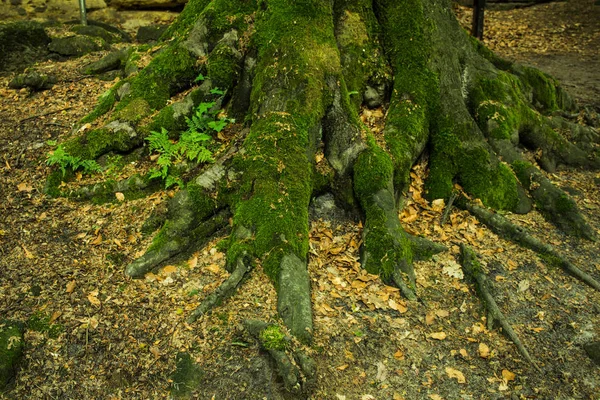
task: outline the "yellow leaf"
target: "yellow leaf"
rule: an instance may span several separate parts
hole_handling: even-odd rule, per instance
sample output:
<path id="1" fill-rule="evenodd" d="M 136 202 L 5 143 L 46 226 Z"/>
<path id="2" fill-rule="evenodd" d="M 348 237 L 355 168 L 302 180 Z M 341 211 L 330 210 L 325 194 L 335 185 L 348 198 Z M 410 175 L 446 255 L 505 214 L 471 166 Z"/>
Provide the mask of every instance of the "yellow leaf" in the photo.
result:
<path id="1" fill-rule="evenodd" d="M 117 238 L 113 239 L 113 241 L 120 249 L 122 246 L 121 242 L 117 239 L 115 239 Z"/>
<path id="2" fill-rule="evenodd" d="M 507 263 L 508 270 L 511 271 L 516 270 L 518 268 L 518 264 L 511 260 L 508 260 Z"/>
<path id="3" fill-rule="evenodd" d="M 24 249 L 25 257 L 28 259 L 32 259 L 36 257 L 29 251 L 29 250 L 25 248 L 26 247 L 22 245 L 23 251 Z"/>
<path id="4" fill-rule="evenodd" d="M 510 371 L 506 369 L 503 369 L 502 371 L 502 375 L 503 379 L 507 382 L 512 381 L 516 378 L 516 375 Z"/>
<path id="5" fill-rule="evenodd" d="M 116 192 L 115 195 L 116 199 L 120 202 L 124 201 L 125 199 L 125 198 L 124 194 L 120 192 Z"/>
<path id="6" fill-rule="evenodd" d="M 17 187 L 19 192 L 31 192 L 33 189 L 33 187 L 27 183 L 24 182 L 17 185 Z"/>
<path id="7" fill-rule="evenodd" d="M 446 310 L 436 310 L 435 313 L 439 318 L 444 318 L 449 316 L 449 312 Z"/>
<path id="8" fill-rule="evenodd" d="M 151 346 L 149 350 L 156 358 L 159 358 L 161 355 L 160 351 L 157 347 L 153 346 Z"/>
<path id="9" fill-rule="evenodd" d="M 467 358 L 468 358 L 468 354 L 466 349 L 462 348 L 459 350 L 459 354 L 460 353 L 462 357 Z"/>
<path id="10" fill-rule="evenodd" d="M 425 321 L 427 325 L 432 325 L 435 319 L 435 316 L 433 312 L 428 312 L 425 317 Z"/>
<path id="11" fill-rule="evenodd" d="M 408 308 L 402 304 L 400 303 L 395 302 L 393 299 L 389 299 L 388 303 L 389 307 L 401 313 L 403 313 L 407 312 Z"/>
<path id="12" fill-rule="evenodd" d="M 100 234 L 90 243 L 93 245 L 98 245 L 102 243 L 103 239 L 101 234 Z"/>
<path id="13" fill-rule="evenodd" d="M 55 311 L 52 315 L 49 321 L 49 323 L 52 323 L 62 315 L 62 312 L 60 311 Z"/>
<path id="14" fill-rule="evenodd" d="M 490 350 L 488 346 L 484 343 L 479 343 L 478 350 L 479 356 L 482 358 L 488 358 L 490 354 Z"/>
<path id="15" fill-rule="evenodd" d="M 95 329 L 97 328 L 99 323 L 96 317 L 91 317 L 89 320 L 89 327 L 93 329 Z"/>
<path id="16" fill-rule="evenodd" d="M 188 259 L 188 265 L 190 269 L 194 269 L 197 265 L 198 261 L 198 257 L 197 256 L 193 256 L 189 261 Z"/>
<path id="17" fill-rule="evenodd" d="M 443 399 L 440 395 L 436 394 L 433 394 L 429 395 L 429 397 L 431 400 L 443 400 Z"/>
<path id="18" fill-rule="evenodd" d="M 215 274 L 219 274 L 221 272 L 221 268 L 216 264 L 210 264 L 205 267 L 208 271 L 209 271 Z"/>
<path id="19" fill-rule="evenodd" d="M 168 275 L 173 273 L 177 271 L 177 267 L 173 265 L 168 265 L 164 267 L 161 272 L 162 272 L 163 275 Z"/>
<path id="20" fill-rule="evenodd" d="M 68 293 L 72 293 L 76 285 L 76 281 L 74 280 L 73 280 L 68 283 L 67 282 L 66 288 L 66 292 Z"/>
<path id="21" fill-rule="evenodd" d="M 437 340 L 443 340 L 448 336 L 442 331 L 438 332 L 437 332 L 430 334 L 430 337 Z"/>
<path id="22" fill-rule="evenodd" d="M 101 306 L 101 301 L 96 297 L 98 293 L 97 289 L 96 291 L 91 292 L 87 297 L 89 302 L 93 305 L 98 307 Z"/>
<path id="23" fill-rule="evenodd" d="M 338 366 L 336 369 L 340 371 L 343 371 L 348 368 L 349 365 L 347 364 L 343 364 L 345 365 Z"/>
<path id="24" fill-rule="evenodd" d="M 402 350 L 398 350 L 395 354 L 394 352 L 394 357 L 399 360 L 403 360 L 405 358 L 404 356 L 404 352 L 403 354 Z"/>
<path id="25" fill-rule="evenodd" d="M 450 367 L 446 367 L 445 370 L 446 374 L 451 378 L 457 379 L 458 384 L 459 383 L 466 383 L 466 379 L 463 373 L 460 371 L 456 369 Z"/>

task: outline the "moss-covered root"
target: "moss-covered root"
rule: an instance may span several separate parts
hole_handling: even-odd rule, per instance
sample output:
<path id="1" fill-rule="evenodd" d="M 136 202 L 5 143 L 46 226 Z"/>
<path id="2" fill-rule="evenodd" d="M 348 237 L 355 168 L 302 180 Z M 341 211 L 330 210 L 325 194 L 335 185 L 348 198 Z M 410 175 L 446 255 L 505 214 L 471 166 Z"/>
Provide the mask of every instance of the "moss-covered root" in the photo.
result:
<path id="1" fill-rule="evenodd" d="M 266 350 L 275 363 L 278 375 L 282 378 L 286 389 L 290 392 L 295 393 L 299 393 L 304 389 L 306 392 L 307 387 L 306 383 L 310 383 L 316 375 L 316 367 L 314 361 L 308 356 L 300 350 L 294 351 L 293 357 L 287 354 L 291 349 L 291 342 L 290 338 L 286 336 L 279 326 L 256 320 L 245 320 L 244 325 L 246 329 L 259 343 L 262 349 Z"/>
<path id="2" fill-rule="evenodd" d="M 537 369 L 539 369 L 533 360 L 508 321 L 499 308 L 490 292 L 490 281 L 488 281 L 475 252 L 465 245 L 461 243 L 461 264 L 464 272 L 473 282 L 488 312 L 488 316 L 499 322 L 503 330 L 510 340 L 514 343 L 518 350 L 526 360 L 532 364 Z"/>
<path id="3" fill-rule="evenodd" d="M 412 248 L 413 261 L 424 261 L 430 259 L 433 255 L 441 253 L 446 251 L 449 249 L 443 245 L 429 240 L 423 237 L 415 236 L 410 234 L 406 234 Z"/>
<path id="4" fill-rule="evenodd" d="M 354 188 L 365 216 L 365 225 L 363 231 L 363 245 L 361 251 L 362 266 L 369 272 L 380 275 L 384 281 L 393 281 L 401 290 L 404 296 L 412 300 L 416 299 L 415 288 L 415 276 L 412 264 L 412 248 L 411 243 L 400 224 L 394 193 L 393 178 L 393 166 L 389 156 L 371 140 L 369 149 L 360 154 L 354 166 Z"/>
<path id="5" fill-rule="evenodd" d="M 549 179 L 544 176 L 541 171 L 527 161 L 513 161 L 512 167 L 519 180 L 528 191 L 535 201 L 537 207 L 544 215 L 548 219 L 564 232 L 571 235 L 594 241 L 596 240 L 596 231 L 588 224 L 575 203 L 566 193 L 552 184 Z"/>
<path id="6" fill-rule="evenodd" d="M 569 274 L 587 284 L 595 289 L 600 291 L 600 283 L 591 276 L 574 265 L 558 252 L 550 245 L 539 240 L 533 236 L 523 228 L 514 224 L 504 217 L 498 214 L 489 211 L 470 202 L 464 201 L 463 198 L 460 202 L 464 207 L 497 234 L 522 246 L 530 249 L 539 254 L 541 258 L 551 265 L 562 269 Z"/>
<path id="7" fill-rule="evenodd" d="M 127 266 L 125 272 L 129 276 L 137 278 L 143 276 L 161 263 L 178 254 L 188 249 L 190 245 L 195 243 L 199 245 L 208 240 L 216 232 L 227 224 L 231 213 L 226 209 L 219 210 L 220 205 L 217 201 L 205 193 L 203 188 L 196 185 L 189 185 L 187 189 L 179 192 L 172 198 L 169 204 L 169 213 L 168 218 L 145 254 Z"/>
<path id="8" fill-rule="evenodd" d="M 190 315 L 187 320 L 188 323 L 192 323 L 215 307 L 221 304 L 225 300 L 234 294 L 252 267 L 252 263 L 247 256 L 242 256 L 237 259 L 236 265 L 232 273 L 214 292 L 210 293 Z"/>
<path id="9" fill-rule="evenodd" d="M 16 373 L 23 352 L 24 346 L 23 335 L 24 327 L 22 323 L 5 320 L 0 320 L 0 393 L 4 390 Z"/>

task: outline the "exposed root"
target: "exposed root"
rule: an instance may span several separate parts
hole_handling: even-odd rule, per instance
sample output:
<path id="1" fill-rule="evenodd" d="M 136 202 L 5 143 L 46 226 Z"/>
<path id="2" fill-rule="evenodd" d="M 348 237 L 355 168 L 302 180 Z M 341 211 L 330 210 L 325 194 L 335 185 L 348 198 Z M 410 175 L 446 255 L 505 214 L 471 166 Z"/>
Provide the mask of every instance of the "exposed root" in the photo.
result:
<path id="1" fill-rule="evenodd" d="M 285 388 L 290 392 L 298 394 L 303 390 L 307 388 L 307 383 L 310 383 L 315 376 L 316 372 L 316 366 L 314 362 L 310 357 L 300 350 L 294 351 L 293 357 L 290 357 L 286 351 L 290 346 L 290 338 L 284 336 L 279 327 L 275 325 L 256 320 L 245 320 L 244 325 L 247 330 L 259 343 L 262 349 L 266 350 L 274 362 L 278 375 L 282 378 Z"/>
<path id="2" fill-rule="evenodd" d="M 563 256 L 556 251 L 552 246 L 537 239 L 529 233 L 523 228 L 512 223 L 504 217 L 499 214 L 491 212 L 470 202 L 462 201 L 466 209 L 470 212 L 497 234 L 522 246 L 530 249 L 539 254 L 541 258 L 549 264 L 560 268 L 569 274 L 595 289 L 600 291 L 600 283 L 591 276 L 574 265 Z"/>
<path id="3" fill-rule="evenodd" d="M 530 363 L 539 371 L 539 367 L 535 363 L 522 343 L 505 316 L 501 311 L 490 292 L 489 285 L 491 285 L 486 276 L 478 260 L 475 252 L 465 245 L 461 243 L 461 263 L 464 273 L 473 281 L 480 296 L 488 312 L 488 323 L 491 323 L 490 318 L 499 322 L 503 330 L 510 340 L 514 343 L 518 350 L 523 356 Z"/>
<path id="4" fill-rule="evenodd" d="M 176 218 L 169 218 L 154 240 L 147 252 L 126 267 L 125 273 L 130 276 L 136 278 L 142 277 L 168 259 L 186 250 L 193 244 L 200 246 L 205 243 L 220 229 L 227 225 L 230 214 L 229 210 L 225 209 L 218 211 L 213 217 L 202 223 L 198 220 L 194 207 L 187 208 L 189 200 L 186 194 L 178 195 L 185 192 L 180 192 L 174 198 L 171 204 L 181 203 L 174 207 L 170 207 L 169 213 L 177 212 Z"/>
<path id="5" fill-rule="evenodd" d="M 190 315 L 187 320 L 188 323 L 192 323 L 215 307 L 221 304 L 226 299 L 232 296 L 235 292 L 252 267 L 252 262 L 244 257 L 240 257 L 237 262 L 232 274 L 214 291 L 207 296 L 202 302 Z"/>

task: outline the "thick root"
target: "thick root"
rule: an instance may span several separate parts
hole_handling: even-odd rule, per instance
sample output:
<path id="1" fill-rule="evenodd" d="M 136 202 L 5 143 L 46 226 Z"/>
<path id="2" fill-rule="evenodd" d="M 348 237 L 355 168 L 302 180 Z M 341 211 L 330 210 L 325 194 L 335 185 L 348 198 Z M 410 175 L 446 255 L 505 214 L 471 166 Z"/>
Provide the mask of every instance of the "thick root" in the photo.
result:
<path id="1" fill-rule="evenodd" d="M 470 202 L 462 200 L 461 203 L 470 212 L 497 234 L 522 246 L 530 249 L 539 254 L 541 258 L 551 265 L 558 267 L 562 269 L 569 274 L 595 289 L 600 291 L 600 283 L 590 275 L 581 270 L 556 251 L 553 247 L 535 238 L 523 228 L 514 224 L 499 214 L 491 212 Z"/>
<path id="2" fill-rule="evenodd" d="M 498 321 L 509 339 L 514 343 L 518 350 L 523 356 L 529 362 L 537 369 L 539 369 L 520 340 L 518 336 L 498 306 L 490 292 L 489 285 L 491 285 L 486 276 L 478 260 L 475 252 L 465 245 L 461 243 L 461 263 L 464 273 L 473 281 L 480 296 L 488 312 L 488 323 L 491 324 L 491 319 Z"/>

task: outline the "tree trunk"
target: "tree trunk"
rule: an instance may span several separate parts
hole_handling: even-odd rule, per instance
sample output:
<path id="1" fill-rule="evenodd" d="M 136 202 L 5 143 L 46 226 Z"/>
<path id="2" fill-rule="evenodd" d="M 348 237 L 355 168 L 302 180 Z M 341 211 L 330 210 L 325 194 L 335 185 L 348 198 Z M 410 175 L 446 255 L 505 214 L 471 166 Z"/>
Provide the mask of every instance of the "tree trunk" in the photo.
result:
<path id="1" fill-rule="evenodd" d="M 331 191 L 341 207 L 359 212 L 363 222 L 362 264 L 366 270 L 399 287 L 408 299 L 418 298 L 412 261 L 443 249 L 407 235 L 397 216 L 408 186 L 410 168 L 425 151 L 429 158 L 429 174 L 426 184 L 428 199 L 448 199 L 457 189 L 495 209 L 526 213 L 534 206 L 567 233 L 594 240 L 595 234 L 567 195 L 555 187 L 523 152 L 528 149 L 542 155 L 536 162 L 548 171 L 559 166 L 598 167 L 597 133 L 563 123 L 586 138 L 573 144 L 553 129 L 559 119 L 548 117 L 554 112 L 575 107 L 554 79 L 534 69 L 515 65 L 492 54 L 458 25 L 448 0 L 191 0 L 166 34 L 152 61 L 102 96 L 96 109 L 83 120 L 96 125 L 91 131 L 64 144 L 68 154 L 92 160 L 108 152 L 132 152 L 150 132 L 165 129 L 175 138 L 201 102 L 216 101 L 243 120 L 245 126 L 229 148 L 216 156 L 217 162 L 204 168 L 171 200 L 168 218 L 146 255 L 130 264 L 125 272 L 134 277 L 143 276 L 162 262 L 212 234 L 233 216 L 227 256 L 233 279 L 209 301 L 211 306 L 230 296 L 251 270 L 250 265 L 258 259 L 278 290 L 278 311 L 292 334 L 303 342 L 310 342 L 313 328 L 307 267 L 310 200 L 316 192 Z M 119 190 L 129 199 L 148 186 L 148 176 L 131 182 L 111 183 L 87 192 L 88 198 Z M 386 109 L 385 127 L 381 133 L 370 132 L 357 117 L 363 104 Z M 60 192 L 61 174 L 56 171 L 48 181 L 48 193 L 74 195 Z M 329 172 L 317 167 L 316 155 L 322 147 Z M 184 99 L 169 104 L 170 98 L 186 90 Z M 140 55 L 135 51 L 127 62 L 132 65 Z M 194 79 L 201 74 L 207 78 L 198 86 Z M 209 310 L 205 306 L 196 316 Z"/>

